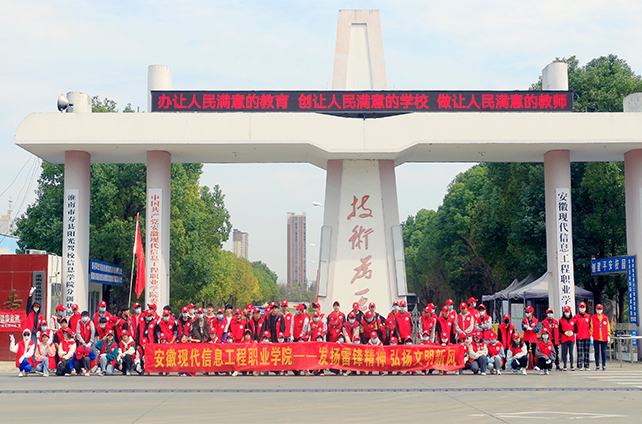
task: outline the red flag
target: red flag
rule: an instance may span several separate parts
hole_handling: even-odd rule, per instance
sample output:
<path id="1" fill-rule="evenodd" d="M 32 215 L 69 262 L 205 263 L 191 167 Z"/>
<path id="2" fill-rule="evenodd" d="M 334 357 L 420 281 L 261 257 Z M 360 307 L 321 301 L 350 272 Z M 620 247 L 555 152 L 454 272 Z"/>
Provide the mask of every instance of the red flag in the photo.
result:
<path id="1" fill-rule="evenodd" d="M 134 253 L 137 258 L 137 271 L 135 292 L 138 298 L 139 298 L 146 285 L 145 260 L 142 239 L 139 226 L 139 220 L 137 214 L 136 231 L 136 235 L 134 249 Z"/>

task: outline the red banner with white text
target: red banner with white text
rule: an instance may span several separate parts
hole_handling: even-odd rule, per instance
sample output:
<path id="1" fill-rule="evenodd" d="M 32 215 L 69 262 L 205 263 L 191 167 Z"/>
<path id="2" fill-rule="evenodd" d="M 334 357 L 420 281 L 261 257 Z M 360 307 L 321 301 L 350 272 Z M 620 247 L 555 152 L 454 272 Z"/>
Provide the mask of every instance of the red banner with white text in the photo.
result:
<path id="1" fill-rule="evenodd" d="M 336 369 L 351 371 L 415 371 L 427 369 L 450 371 L 464 367 L 464 351 L 462 345 L 439 346 L 417 345 L 381 346 L 329 343 L 321 342 L 258 344 L 145 344 L 145 371 L 150 373 L 169 372 L 219 372 L 242 371 L 282 371 Z"/>
<path id="2" fill-rule="evenodd" d="M 24 310 L 20 311 L 0 311 L 0 332 L 3 331 L 7 332 L 10 331 L 22 331 L 23 325 L 26 321 L 26 314 Z"/>

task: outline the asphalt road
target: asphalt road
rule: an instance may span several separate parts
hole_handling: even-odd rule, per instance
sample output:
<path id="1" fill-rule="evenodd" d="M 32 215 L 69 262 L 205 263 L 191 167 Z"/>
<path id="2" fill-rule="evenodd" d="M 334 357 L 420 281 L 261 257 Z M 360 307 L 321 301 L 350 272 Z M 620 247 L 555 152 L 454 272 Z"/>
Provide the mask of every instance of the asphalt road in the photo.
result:
<path id="1" fill-rule="evenodd" d="M 388 423 L 409 419 L 445 423 L 492 423 L 563 422 L 642 423 L 642 365 L 624 364 L 623 368 L 612 364 L 607 371 L 573 372 L 554 372 L 548 376 L 535 373 L 527 375 L 475 376 L 469 373 L 462 376 L 333 376 L 312 377 L 242 376 L 234 377 L 212 376 L 180 377 L 176 376 L 48 377 L 33 376 L 18 378 L 17 373 L 6 366 L 0 367 L 0 423 L 40 422 L 64 418 L 75 422 L 122 423 L 203 422 L 207 420 L 244 422 L 257 421 L 269 423 L 310 422 Z"/>

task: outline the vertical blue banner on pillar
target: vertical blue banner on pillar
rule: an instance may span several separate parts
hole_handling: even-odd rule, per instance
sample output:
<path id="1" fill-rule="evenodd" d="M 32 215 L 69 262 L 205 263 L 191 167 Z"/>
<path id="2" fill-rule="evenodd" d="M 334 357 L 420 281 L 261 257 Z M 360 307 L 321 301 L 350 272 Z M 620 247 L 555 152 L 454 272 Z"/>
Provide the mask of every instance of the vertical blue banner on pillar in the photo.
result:
<path id="1" fill-rule="evenodd" d="M 636 260 L 636 256 L 627 256 L 627 277 L 628 289 L 629 311 L 629 322 L 631 323 L 638 324 L 637 290 L 637 283 Z"/>

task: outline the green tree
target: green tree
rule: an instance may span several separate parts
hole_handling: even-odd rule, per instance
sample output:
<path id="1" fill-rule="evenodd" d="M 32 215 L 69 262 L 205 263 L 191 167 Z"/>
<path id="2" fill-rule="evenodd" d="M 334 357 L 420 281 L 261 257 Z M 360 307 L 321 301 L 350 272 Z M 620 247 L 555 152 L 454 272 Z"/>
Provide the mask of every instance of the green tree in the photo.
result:
<path id="1" fill-rule="evenodd" d="M 275 301 L 279 301 L 279 290 L 277 284 L 277 274 L 270 270 L 266 264 L 260 261 L 256 261 L 251 263 L 254 274 L 258 280 L 260 297 L 254 303 L 262 303 Z"/>

